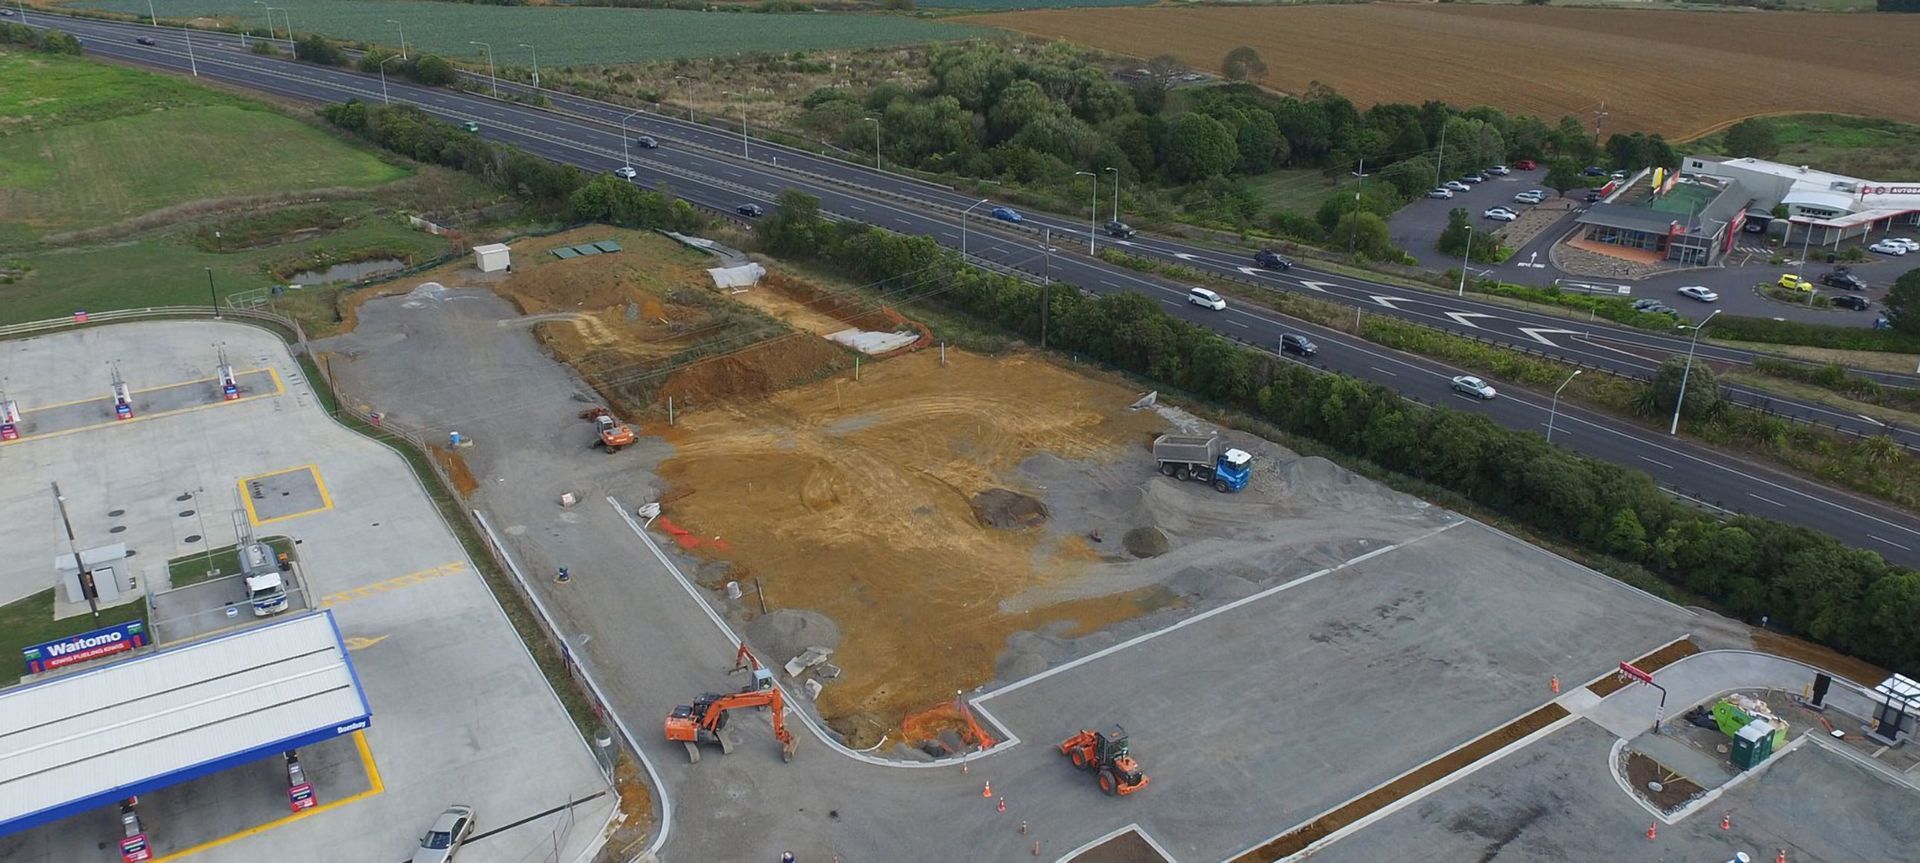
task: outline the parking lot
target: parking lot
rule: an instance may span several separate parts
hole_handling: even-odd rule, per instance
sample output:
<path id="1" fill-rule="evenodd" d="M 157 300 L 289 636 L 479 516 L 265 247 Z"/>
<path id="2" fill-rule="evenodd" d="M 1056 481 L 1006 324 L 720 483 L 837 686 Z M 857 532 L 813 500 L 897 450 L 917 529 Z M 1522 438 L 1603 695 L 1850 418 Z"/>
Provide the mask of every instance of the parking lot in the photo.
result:
<path id="1" fill-rule="evenodd" d="M 52 585 L 51 562 L 67 544 L 48 483 L 59 481 L 81 546 L 125 541 L 142 585 L 165 585 L 167 559 L 231 543 L 241 526 L 294 539 L 312 598 L 335 614 L 374 712 L 370 728 L 302 752 L 302 762 L 320 797 L 318 808 L 289 816 L 284 767 L 272 758 L 143 796 L 139 807 L 157 859 L 321 861 L 405 859 L 434 815 L 455 801 L 477 807 L 477 838 L 459 859 L 476 861 L 571 860 L 595 846 L 615 806 L 599 767 L 465 554 L 400 456 L 333 423 L 324 415 L 298 365 L 275 336 L 250 326 L 204 322 L 154 322 L 98 327 L 4 343 L 8 394 L 25 408 L 95 398 L 107 389 L 107 364 L 117 362 L 135 391 L 209 381 L 219 345 L 242 367 L 269 370 L 284 389 L 171 413 L 147 413 L 11 442 L 0 451 L 9 481 L 0 491 L 0 543 L 14 564 L 0 570 L 0 600 L 22 597 Z M 28 863 L 99 859 L 101 844 L 119 839 L 116 815 L 97 811 L 0 839 L 0 858 Z"/>

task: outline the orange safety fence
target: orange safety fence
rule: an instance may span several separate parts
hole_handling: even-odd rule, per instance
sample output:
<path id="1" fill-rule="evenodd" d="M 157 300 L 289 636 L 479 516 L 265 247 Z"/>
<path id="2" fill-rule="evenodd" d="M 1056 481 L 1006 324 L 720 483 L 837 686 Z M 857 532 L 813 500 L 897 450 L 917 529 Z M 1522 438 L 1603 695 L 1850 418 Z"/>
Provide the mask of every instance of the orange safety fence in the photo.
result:
<path id="1" fill-rule="evenodd" d="M 728 550 L 728 544 L 717 536 L 710 539 L 694 535 L 688 530 L 678 525 L 665 516 L 660 516 L 655 522 L 681 547 L 688 550 L 707 548 L 723 551 Z"/>
<path id="2" fill-rule="evenodd" d="M 962 700 L 957 698 L 903 718 L 901 725 L 902 737 L 910 744 L 937 739 L 942 732 L 950 730 L 955 731 L 965 743 L 983 750 L 990 748 L 996 743 L 995 739 L 985 731 Z"/>

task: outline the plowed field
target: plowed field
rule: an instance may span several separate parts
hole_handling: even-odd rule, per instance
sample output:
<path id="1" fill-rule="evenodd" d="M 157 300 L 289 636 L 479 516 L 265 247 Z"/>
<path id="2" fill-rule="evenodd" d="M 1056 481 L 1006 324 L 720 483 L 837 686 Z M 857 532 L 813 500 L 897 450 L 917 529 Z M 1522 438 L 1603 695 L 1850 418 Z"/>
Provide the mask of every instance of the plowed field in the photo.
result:
<path id="1" fill-rule="evenodd" d="M 1554 120 L 1569 113 L 1591 124 L 1593 110 L 1606 103 L 1602 132 L 1646 130 L 1681 140 L 1751 115 L 1808 111 L 1854 113 L 1920 123 L 1920 65 L 1912 62 L 1920 37 L 1920 15 L 1704 12 L 1508 6 L 1409 5 L 1376 3 L 1360 5 L 1037 10 L 981 16 L 970 20 L 1140 57 L 1170 53 L 1196 68 L 1217 70 L 1226 52 L 1243 44 L 1257 49 L 1271 69 L 1264 86 L 1300 94 L 1315 80 L 1327 83 L 1360 105 L 1441 99 L 1457 106 L 1489 104 Z"/>

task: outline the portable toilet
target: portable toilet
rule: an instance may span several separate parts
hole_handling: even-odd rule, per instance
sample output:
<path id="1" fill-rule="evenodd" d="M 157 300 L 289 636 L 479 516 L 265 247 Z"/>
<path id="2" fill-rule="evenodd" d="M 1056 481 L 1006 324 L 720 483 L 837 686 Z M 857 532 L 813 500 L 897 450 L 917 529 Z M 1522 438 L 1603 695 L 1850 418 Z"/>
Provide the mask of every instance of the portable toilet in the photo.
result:
<path id="1" fill-rule="evenodd" d="M 475 265 L 482 272 L 488 273 L 511 270 L 509 246 L 503 244 L 487 244 L 474 247 Z"/>
<path id="2" fill-rule="evenodd" d="M 1733 765 L 1743 770 L 1751 769 L 1759 765 L 1773 753 L 1774 727 L 1769 721 L 1756 719 L 1740 729 L 1734 737 L 1730 757 Z"/>

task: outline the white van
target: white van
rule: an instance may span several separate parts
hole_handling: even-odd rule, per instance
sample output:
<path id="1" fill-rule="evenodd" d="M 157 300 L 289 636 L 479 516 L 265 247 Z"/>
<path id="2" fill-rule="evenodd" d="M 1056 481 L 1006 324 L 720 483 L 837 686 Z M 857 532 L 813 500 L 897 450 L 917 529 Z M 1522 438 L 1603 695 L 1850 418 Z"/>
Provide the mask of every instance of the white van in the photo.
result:
<path id="1" fill-rule="evenodd" d="M 1216 293 L 1210 290 L 1202 288 L 1192 288 L 1188 295 L 1189 302 L 1216 311 L 1223 310 L 1227 307 L 1224 299 Z"/>

